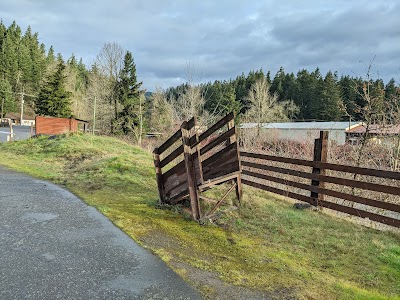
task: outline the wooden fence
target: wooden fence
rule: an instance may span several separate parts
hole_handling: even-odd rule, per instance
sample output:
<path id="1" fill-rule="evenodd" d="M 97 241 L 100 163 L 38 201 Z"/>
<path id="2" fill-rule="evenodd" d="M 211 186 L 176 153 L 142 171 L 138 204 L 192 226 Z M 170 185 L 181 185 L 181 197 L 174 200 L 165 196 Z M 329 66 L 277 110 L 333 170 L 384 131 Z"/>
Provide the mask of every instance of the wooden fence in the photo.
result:
<path id="1" fill-rule="evenodd" d="M 313 160 L 295 159 L 248 152 L 238 150 L 237 136 L 233 113 L 223 118 L 204 132 L 199 135 L 195 118 L 183 123 L 180 129 L 159 147 L 154 150 L 154 162 L 156 171 L 160 203 L 174 204 L 186 199 L 190 199 L 192 217 L 197 220 L 203 217 L 210 217 L 235 187 L 238 201 L 241 197 L 241 183 L 257 188 L 309 203 L 315 206 L 329 209 L 396 227 L 400 227 L 400 173 L 331 163 L 327 163 L 328 139 L 328 132 L 320 132 L 320 138 L 315 140 Z M 200 194 L 205 190 L 228 181 L 234 181 L 233 185 L 220 200 L 210 199 Z M 398 201 L 383 201 L 369 198 L 359 191 L 369 191 L 373 193 L 382 193 L 393 198 Z M 214 207 L 207 213 L 201 214 L 199 200 L 216 203 Z M 368 177 L 369 181 L 360 181 L 360 177 Z M 310 171 L 299 170 L 299 166 L 309 170 Z M 346 186 L 347 190 L 337 188 Z M 335 175 L 327 174 L 328 170 Z M 294 189 L 302 191 L 297 193 Z M 224 132 L 222 127 L 227 127 Z"/>
<path id="2" fill-rule="evenodd" d="M 165 142 L 153 151 L 160 202 L 170 204 L 175 204 L 183 200 L 190 199 L 191 213 L 194 219 L 212 216 L 231 191 L 236 188 L 237 199 L 241 198 L 240 162 L 237 138 L 233 112 L 220 120 L 201 134 L 194 118 L 188 121 L 183 122 L 180 128 Z M 228 181 L 234 181 L 233 185 L 224 195 L 221 199 L 217 200 L 204 197 L 201 192 Z M 214 206 L 209 212 L 202 214 L 199 199 L 209 202 L 214 202 Z"/>
<path id="3" fill-rule="evenodd" d="M 328 133 L 321 131 L 320 138 L 316 140 L 314 148 L 314 161 L 273 156 L 247 152 L 240 152 L 243 176 L 242 183 L 247 185 L 309 203 L 313 205 L 330 209 L 358 217 L 365 218 L 396 227 L 400 227 L 400 205 L 393 202 L 380 201 L 357 195 L 354 191 L 355 189 L 392 195 L 400 202 L 400 189 L 399 185 L 400 179 L 400 173 L 396 172 L 334 164 L 326 162 Z M 389 182 L 393 182 L 393 185 L 375 183 L 373 179 L 368 182 L 353 179 L 361 176 L 367 176 L 371 178 L 385 179 Z M 311 194 L 298 193 L 278 188 L 273 184 L 278 184 L 295 188 L 308 192 Z M 333 170 L 337 174 L 350 174 L 351 179 L 326 175 L 326 170 Z M 325 196 L 335 199 L 348 200 L 347 205 L 338 203 L 334 201 L 327 201 Z M 295 170 L 294 166 L 303 166 L 312 168 L 311 172 Z M 350 188 L 350 193 L 345 193 L 334 187 L 345 186 Z M 278 167 L 271 164 L 271 162 L 282 163 L 288 167 Z M 290 175 L 293 179 L 287 179 L 277 175 Z M 311 181 L 308 185 L 304 183 L 299 179 L 307 179 Z M 371 212 L 370 208 L 378 208 L 380 212 Z M 327 184 L 331 184 L 331 188 L 326 188 Z M 354 203 L 363 204 L 355 207 Z"/>

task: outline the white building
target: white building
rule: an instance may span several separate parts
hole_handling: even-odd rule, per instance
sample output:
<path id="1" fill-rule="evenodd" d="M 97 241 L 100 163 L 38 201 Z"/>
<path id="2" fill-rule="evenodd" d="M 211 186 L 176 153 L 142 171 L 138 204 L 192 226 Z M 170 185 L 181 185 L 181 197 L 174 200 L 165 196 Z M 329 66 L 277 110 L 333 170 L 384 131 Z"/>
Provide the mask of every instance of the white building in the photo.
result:
<path id="1" fill-rule="evenodd" d="M 329 140 L 334 141 L 337 145 L 342 145 L 346 143 L 346 130 L 349 130 L 360 125 L 360 122 L 291 122 L 289 123 L 261 123 L 260 126 L 261 135 L 268 140 L 274 140 L 283 139 L 301 142 L 313 142 L 315 138 L 319 138 L 319 131 L 329 131 Z M 258 123 L 242 123 L 239 127 L 243 130 L 254 130 L 258 128 Z"/>

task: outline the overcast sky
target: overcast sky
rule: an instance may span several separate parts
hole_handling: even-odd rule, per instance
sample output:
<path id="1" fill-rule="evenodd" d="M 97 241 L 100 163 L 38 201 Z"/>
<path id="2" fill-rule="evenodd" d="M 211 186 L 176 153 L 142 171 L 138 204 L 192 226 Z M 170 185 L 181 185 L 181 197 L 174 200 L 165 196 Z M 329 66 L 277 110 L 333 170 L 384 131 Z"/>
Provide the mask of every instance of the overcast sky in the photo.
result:
<path id="1" fill-rule="evenodd" d="M 310 0 L 306 1 L 290 0 L 204 0 L 200 1 L 182 0 L 171 1 L 161 0 L 132 1 L 126 0 L 74 0 L 64 1 L 42 0 L 0 0 L 0 16 L 7 27 L 14 20 L 25 30 L 29 24 L 47 48 L 51 45 L 67 59 L 73 53 L 88 65 L 92 64 L 98 52 L 106 42 L 116 42 L 134 54 L 138 78 L 147 90 L 152 91 L 158 86 L 165 88 L 186 82 L 188 65 L 192 71 L 194 81 L 199 82 L 229 79 L 252 70 L 270 70 L 273 77 L 281 65 L 288 72 L 295 72 L 304 68 L 311 71 L 318 67 L 324 75 L 328 70 L 338 71 L 339 75 L 363 75 L 369 62 L 376 56 L 373 64 L 374 78 L 379 77 L 387 81 L 393 76 L 400 83 L 400 1 L 396 0 L 338 0 L 332 1 Z"/>

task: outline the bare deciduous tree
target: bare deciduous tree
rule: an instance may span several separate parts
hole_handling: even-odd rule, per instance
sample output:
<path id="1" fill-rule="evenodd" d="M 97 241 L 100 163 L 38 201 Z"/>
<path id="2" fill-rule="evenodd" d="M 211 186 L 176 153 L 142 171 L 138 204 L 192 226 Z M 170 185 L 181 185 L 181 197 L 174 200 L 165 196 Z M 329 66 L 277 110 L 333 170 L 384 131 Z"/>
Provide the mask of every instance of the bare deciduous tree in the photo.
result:
<path id="1" fill-rule="evenodd" d="M 287 121 L 295 115 L 299 110 L 292 100 L 280 102 L 278 102 L 278 93 L 272 94 L 270 92 L 270 86 L 266 78 L 262 77 L 255 82 L 251 87 L 247 96 L 247 99 L 251 105 L 250 108 L 247 112 L 245 117 L 248 121 L 258 123 L 257 136 L 260 136 L 260 128 L 262 123 L 282 121 Z"/>
<path id="2" fill-rule="evenodd" d="M 157 88 L 155 92 L 151 96 L 150 121 L 149 125 L 151 130 L 161 133 L 168 133 L 174 131 L 174 112 L 172 104 L 168 102 L 165 93 L 161 88 Z"/>
<path id="3" fill-rule="evenodd" d="M 87 97 L 90 111 L 92 116 L 95 109 L 96 121 L 96 129 L 103 133 L 107 134 L 111 133 L 111 129 L 110 125 L 114 117 L 113 108 L 113 104 L 109 100 L 110 94 L 110 90 L 112 87 L 109 79 L 103 75 L 99 73 L 95 65 L 89 76 L 89 85 L 87 93 Z"/>
<path id="4" fill-rule="evenodd" d="M 109 94 L 109 100 L 114 106 L 114 116 L 116 120 L 118 113 L 118 100 L 116 95 L 115 86 L 119 74 L 123 66 L 124 52 L 121 46 L 114 42 L 112 43 L 106 43 L 102 48 L 96 58 L 96 62 L 95 63 L 100 73 L 108 78 L 110 87 Z"/>

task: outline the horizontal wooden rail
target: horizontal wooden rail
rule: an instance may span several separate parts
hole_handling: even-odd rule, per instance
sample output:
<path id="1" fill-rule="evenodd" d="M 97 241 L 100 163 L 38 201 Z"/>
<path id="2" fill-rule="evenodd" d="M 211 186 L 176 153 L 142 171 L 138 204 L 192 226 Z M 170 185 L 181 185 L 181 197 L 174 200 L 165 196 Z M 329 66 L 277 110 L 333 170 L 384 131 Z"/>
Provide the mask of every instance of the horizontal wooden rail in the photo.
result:
<path id="1" fill-rule="evenodd" d="M 162 173 L 162 178 L 165 183 L 166 179 L 173 175 L 179 170 L 184 169 L 185 165 L 184 161 L 182 161 L 167 171 L 163 174 Z"/>
<path id="2" fill-rule="evenodd" d="M 221 135 L 214 140 L 209 143 L 200 149 L 200 154 L 202 155 L 206 153 L 215 147 L 223 142 L 227 141 L 231 136 L 235 135 L 235 127 L 232 128 Z"/>
<path id="3" fill-rule="evenodd" d="M 245 166 L 260 169 L 266 170 L 283 174 L 287 174 L 299 177 L 330 183 L 373 191 L 391 194 L 396 195 L 400 195 L 400 188 L 392 186 L 383 185 L 354 180 L 350 179 L 340 178 L 330 176 L 315 174 L 299 171 L 266 165 L 242 161 L 242 166 Z"/>
<path id="4" fill-rule="evenodd" d="M 260 159 L 270 161 L 282 162 L 285 163 L 299 165 L 324 169 L 328 169 L 338 171 L 355 174 L 371 176 L 384 178 L 391 179 L 400 180 L 400 172 L 395 172 L 391 171 L 381 170 L 359 167 L 328 163 L 322 162 L 313 162 L 313 161 L 297 159 L 282 157 L 268 155 L 241 151 L 240 153 L 241 157 L 246 157 Z"/>
<path id="5" fill-rule="evenodd" d="M 160 162 L 160 167 L 162 168 L 179 156 L 179 155 L 183 154 L 183 145 L 181 145 L 166 157 Z"/>
<path id="6" fill-rule="evenodd" d="M 242 183 L 251 186 L 267 191 L 273 193 L 299 200 L 305 202 L 307 202 L 313 205 L 317 205 L 317 199 L 311 198 L 311 197 L 284 190 L 272 187 L 250 180 L 242 178 Z"/>
<path id="7" fill-rule="evenodd" d="M 221 158 L 228 152 L 236 148 L 237 146 L 236 142 L 232 144 L 231 144 L 227 147 L 221 150 L 213 155 L 202 162 L 203 168 L 205 168 L 212 163 Z"/>
<path id="8" fill-rule="evenodd" d="M 187 189 L 183 191 L 176 195 L 175 195 L 168 200 L 170 200 L 170 204 L 175 204 L 179 202 L 184 199 L 189 197 L 189 190 Z"/>
<path id="9" fill-rule="evenodd" d="M 289 197 L 295 199 L 315 205 L 318 201 L 318 205 L 330 209 L 345 213 L 359 217 L 364 218 L 368 218 L 371 220 L 378 222 L 396 227 L 400 227 L 400 219 L 395 219 L 390 217 L 377 214 L 342 205 L 331 202 L 318 200 L 310 197 L 287 191 L 275 188 L 259 183 L 246 179 L 242 179 L 242 183 L 251 186 L 274 193 Z"/>
<path id="10" fill-rule="evenodd" d="M 254 168 L 269 171 L 295 176 L 310 179 L 315 179 L 315 177 L 310 173 L 289 169 L 283 168 L 267 165 L 261 164 L 245 161 L 242 160 L 241 165 L 242 163 L 242 166 Z"/>
<path id="11" fill-rule="evenodd" d="M 315 166 L 313 161 L 298 159 L 297 159 L 282 157 L 267 155 L 263 154 L 253 153 L 241 151 L 240 153 L 241 157 L 247 157 L 265 160 L 272 161 L 287 163 L 292 164 L 301 165 L 311 167 Z"/>
<path id="12" fill-rule="evenodd" d="M 357 188 L 361 189 L 374 191 L 379 192 L 396 195 L 400 195 L 400 188 L 392 186 L 382 185 L 378 184 L 359 181 L 350 179 L 340 178 L 330 176 L 320 175 L 315 175 L 315 179 L 316 179 L 322 182 L 326 182 L 341 185 Z"/>
<path id="13" fill-rule="evenodd" d="M 288 180 L 254 172 L 243 170 L 241 174 L 253 177 L 270 181 L 285 185 L 290 186 L 313 192 L 323 194 L 337 198 L 355 202 L 366 205 L 370 206 L 384 209 L 396 212 L 400 212 L 400 205 L 393 204 L 393 203 L 374 200 L 341 192 L 331 190 L 324 188 L 320 188 L 316 186 L 305 184 L 294 181 Z"/>
<path id="14" fill-rule="evenodd" d="M 230 121 L 234 119 L 234 113 L 230 113 L 216 123 L 199 136 L 199 142 L 203 141 L 213 133 L 224 126 L 225 125 Z"/>
<path id="15" fill-rule="evenodd" d="M 179 129 L 166 141 L 160 146 L 158 148 L 158 153 L 156 154 L 161 154 L 163 153 L 171 146 L 182 137 L 182 133 L 181 129 Z"/>
<path id="16" fill-rule="evenodd" d="M 344 172 L 351 173 L 360 175 L 364 175 L 384 178 L 389 179 L 400 180 L 400 172 L 397 172 L 382 170 L 365 168 L 352 166 L 348 166 L 344 165 L 328 163 L 318 162 L 314 162 L 314 166 L 320 168 L 327 169 Z"/>

